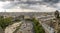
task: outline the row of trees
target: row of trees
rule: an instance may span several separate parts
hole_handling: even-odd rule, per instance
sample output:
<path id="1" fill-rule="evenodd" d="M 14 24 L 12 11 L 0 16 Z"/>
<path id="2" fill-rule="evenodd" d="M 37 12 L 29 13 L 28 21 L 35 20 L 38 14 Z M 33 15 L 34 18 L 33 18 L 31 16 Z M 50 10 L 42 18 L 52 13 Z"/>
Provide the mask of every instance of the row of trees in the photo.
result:
<path id="1" fill-rule="evenodd" d="M 40 25 L 39 21 L 34 18 L 32 20 L 33 24 L 34 22 L 34 27 L 35 33 L 45 33 L 44 29 L 43 29 L 42 25 Z"/>
<path id="2" fill-rule="evenodd" d="M 5 18 L 2 16 L 0 16 L 0 26 L 3 28 L 1 29 L 5 29 L 8 25 L 12 23 L 12 18 L 11 17 Z"/>

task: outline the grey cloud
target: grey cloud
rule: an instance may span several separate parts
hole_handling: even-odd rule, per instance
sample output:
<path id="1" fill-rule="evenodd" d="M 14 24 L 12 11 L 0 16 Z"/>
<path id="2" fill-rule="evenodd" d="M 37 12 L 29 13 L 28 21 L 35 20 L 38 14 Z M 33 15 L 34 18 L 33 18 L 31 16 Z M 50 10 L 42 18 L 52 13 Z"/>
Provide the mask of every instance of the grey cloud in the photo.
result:
<path id="1" fill-rule="evenodd" d="M 51 3 L 58 3 L 60 0 L 43 0 L 44 2 Z"/>
<path id="2" fill-rule="evenodd" d="M 52 8 L 60 9 L 60 7 L 57 6 L 57 5 L 60 1 L 60 0 L 43 0 L 44 3 L 45 1 L 45 5 L 47 5 L 49 7 L 54 7 Z"/>

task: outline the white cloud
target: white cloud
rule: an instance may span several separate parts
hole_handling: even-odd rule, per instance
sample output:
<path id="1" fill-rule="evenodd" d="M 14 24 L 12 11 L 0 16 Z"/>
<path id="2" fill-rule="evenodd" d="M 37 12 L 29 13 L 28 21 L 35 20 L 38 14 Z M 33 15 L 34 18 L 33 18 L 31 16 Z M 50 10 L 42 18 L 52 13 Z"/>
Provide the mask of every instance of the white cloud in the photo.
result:
<path id="1" fill-rule="evenodd" d="M 48 7 L 47 5 L 41 5 L 40 8 L 41 11 L 44 12 L 52 12 L 56 10 L 56 9 L 52 7 Z"/>
<path id="2" fill-rule="evenodd" d="M 29 7 L 37 11 L 38 12 L 52 12 L 56 10 L 56 8 L 45 5 L 39 4 L 41 5 L 32 5 Z"/>
<path id="3" fill-rule="evenodd" d="M 60 9 L 60 2 L 58 3 L 55 4 L 55 5 L 57 9 Z"/>
<path id="4" fill-rule="evenodd" d="M 56 9 L 52 7 L 47 7 L 47 5 L 39 5 L 41 6 L 36 6 L 37 9 L 20 9 L 22 8 L 18 9 L 13 9 L 15 8 L 11 9 L 6 9 L 6 11 L 4 9 L 4 12 L 50 12 L 54 12 Z"/>
<path id="5" fill-rule="evenodd" d="M 9 6 L 7 4 L 11 3 L 7 1 L 5 2 L 0 1 L 0 9 L 4 9 L 2 7 L 5 5 Z"/>
<path id="6" fill-rule="evenodd" d="M 3 12 L 54 12 L 56 9 L 52 7 L 47 7 L 47 5 L 34 5 L 29 7 L 31 7 L 31 9 L 27 9 L 23 8 L 25 9 L 20 8 L 14 9 L 15 8 L 9 9 L 5 9 L 7 10 L 3 9 Z"/>
<path id="7" fill-rule="evenodd" d="M 26 9 L 5 9 L 7 10 L 3 12 L 34 12 L 36 10 Z"/>

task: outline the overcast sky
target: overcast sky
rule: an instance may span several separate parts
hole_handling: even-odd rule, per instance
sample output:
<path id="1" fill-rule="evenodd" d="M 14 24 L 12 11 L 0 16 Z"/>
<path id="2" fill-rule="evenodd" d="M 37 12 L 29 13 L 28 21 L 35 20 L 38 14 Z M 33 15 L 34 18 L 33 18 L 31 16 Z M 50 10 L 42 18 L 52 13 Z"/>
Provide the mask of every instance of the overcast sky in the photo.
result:
<path id="1" fill-rule="evenodd" d="M 7 9 L 10 9 L 11 11 L 12 13 L 14 8 L 14 11 L 15 12 L 19 11 L 17 12 L 26 12 L 24 11 L 29 12 L 52 12 L 56 10 L 60 10 L 60 0 L 33 0 L 33 3 L 31 0 L 27 2 L 26 1 L 28 0 L 21 0 L 24 2 L 26 2 L 22 4 L 20 0 L 20 2 L 15 2 L 17 1 L 13 2 L 6 1 L 4 2 L 0 1 L 0 7 L 1 11 L 0 12 L 6 12 L 4 11 L 11 12 L 9 11 L 7 11 Z M 16 9 L 20 9 L 20 11 L 17 10 L 17 11 L 15 11 Z M 25 11 L 25 9 L 26 9 L 26 10 Z M 27 10 L 29 11 L 26 11 Z M 31 11 L 32 10 L 34 11 Z M 6 10 L 5 10 L 5 9 L 6 9 Z"/>

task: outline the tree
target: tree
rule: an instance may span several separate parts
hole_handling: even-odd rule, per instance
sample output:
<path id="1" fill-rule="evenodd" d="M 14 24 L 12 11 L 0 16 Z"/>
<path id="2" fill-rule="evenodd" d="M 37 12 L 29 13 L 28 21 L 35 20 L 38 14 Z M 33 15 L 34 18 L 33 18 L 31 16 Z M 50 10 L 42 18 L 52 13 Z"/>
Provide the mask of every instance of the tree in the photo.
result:
<path id="1" fill-rule="evenodd" d="M 0 17 L 0 26 L 4 29 L 10 24 L 12 23 L 12 18 L 8 17 L 10 18 L 5 18 L 1 17 L 3 18 Z"/>
<path id="2" fill-rule="evenodd" d="M 45 33 L 45 32 L 42 26 L 39 22 L 39 21 L 34 18 L 33 17 L 32 22 L 34 23 L 33 26 L 34 24 L 34 29 L 35 33 Z"/>

